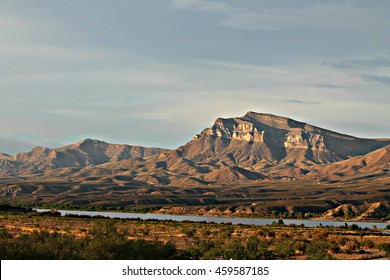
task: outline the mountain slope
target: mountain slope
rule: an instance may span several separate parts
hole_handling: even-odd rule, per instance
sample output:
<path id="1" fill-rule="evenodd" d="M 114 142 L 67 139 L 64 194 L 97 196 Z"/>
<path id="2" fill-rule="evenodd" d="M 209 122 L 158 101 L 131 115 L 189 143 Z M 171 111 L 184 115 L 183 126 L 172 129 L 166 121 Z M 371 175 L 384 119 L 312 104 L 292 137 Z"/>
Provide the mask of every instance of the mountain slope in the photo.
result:
<path id="1" fill-rule="evenodd" d="M 154 148 L 147 148 L 143 147 L 118 144 L 111 144 L 101 141 L 89 139 L 85 139 L 75 144 L 66 146 L 56 149 L 51 149 L 38 147 L 26 153 L 20 153 L 13 157 L 8 157 L 5 159 L 0 159 L 0 168 L 3 174 L 14 175 L 18 175 L 31 173 L 36 174 L 43 174 L 51 170 L 66 168 L 81 168 L 89 166 L 94 166 L 108 162 L 115 162 L 126 159 L 138 157 L 142 158 L 168 151 L 164 149 Z"/>
<path id="2" fill-rule="evenodd" d="M 390 171 L 390 145 L 379 149 L 362 156 L 359 156 L 335 163 L 330 164 L 326 166 L 316 167 L 311 171 L 309 175 L 326 176 L 338 176 L 340 177 L 349 175 L 366 174 L 370 176 L 381 174 L 388 174 Z"/>

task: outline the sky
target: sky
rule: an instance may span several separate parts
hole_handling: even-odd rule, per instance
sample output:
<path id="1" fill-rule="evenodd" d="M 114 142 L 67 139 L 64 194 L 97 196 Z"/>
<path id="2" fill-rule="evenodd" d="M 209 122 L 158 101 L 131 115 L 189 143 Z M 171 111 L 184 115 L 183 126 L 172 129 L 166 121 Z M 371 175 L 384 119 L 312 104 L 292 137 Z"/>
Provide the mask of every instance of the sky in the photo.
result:
<path id="1" fill-rule="evenodd" d="M 390 16 L 390 2 L 386 0 L 332 0 L 326 1 L 292 0 L 220 0 L 0 0 L 0 152 L 14 154 L 36 146 L 55 147 L 73 143 L 85 138 L 92 138 L 114 143 L 171 148 L 175 148 L 191 140 L 193 136 L 212 124 L 219 117 L 241 117 L 248 111 L 276 114 L 358 137 L 390 137 Z"/>

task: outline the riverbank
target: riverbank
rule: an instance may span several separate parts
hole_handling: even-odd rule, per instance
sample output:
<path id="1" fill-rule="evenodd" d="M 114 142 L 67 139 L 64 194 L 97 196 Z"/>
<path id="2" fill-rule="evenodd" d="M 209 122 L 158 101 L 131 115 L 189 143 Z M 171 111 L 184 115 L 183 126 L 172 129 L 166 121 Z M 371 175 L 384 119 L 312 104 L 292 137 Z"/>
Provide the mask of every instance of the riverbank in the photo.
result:
<path id="1" fill-rule="evenodd" d="M 20 211 L 22 212 L 31 211 L 31 209 L 41 209 L 49 212 L 51 209 L 61 211 L 86 211 L 87 213 L 107 213 L 139 214 L 156 215 L 195 217 L 210 217 L 242 219 L 267 219 L 276 220 L 281 219 L 291 221 L 325 221 L 348 223 L 370 223 L 371 226 L 376 223 L 386 224 L 390 225 L 390 220 L 386 219 L 389 215 L 386 215 L 382 218 L 369 218 L 363 219 L 354 217 L 347 219 L 343 217 L 336 217 L 328 216 L 324 217 L 324 214 L 318 213 L 283 212 L 273 211 L 270 213 L 266 212 L 258 213 L 250 213 L 234 212 L 228 209 L 223 211 L 214 208 L 194 207 L 168 207 L 156 208 L 134 207 L 110 207 L 83 205 L 73 205 L 52 203 L 48 204 L 24 204 L 20 203 L 12 204 L 11 203 L 0 205 L 0 211 Z"/>
<path id="2" fill-rule="evenodd" d="M 170 220 L 179 222 L 186 221 L 198 222 L 217 223 L 225 223 L 249 225 L 270 225 L 281 220 L 280 218 L 247 218 L 231 217 L 209 216 L 178 215 L 176 215 L 145 213 L 133 213 L 113 212 L 91 211 L 63 210 L 54 210 L 63 215 L 97 216 L 122 219 L 163 220 Z M 284 219 L 283 222 L 287 225 L 302 225 L 306 227 L 314 227 L 331 226 L 336 227 L 345 226 L 346 223 L 352 223 L 361 228 L 372 228 L 383 229 L 387 228 L 390 224 L 381 222 L 352 222 L 325 220 L 312 220 Z M 39 212 L 48 212 L 53 211 L 52 209 L 35 209 Z"/>

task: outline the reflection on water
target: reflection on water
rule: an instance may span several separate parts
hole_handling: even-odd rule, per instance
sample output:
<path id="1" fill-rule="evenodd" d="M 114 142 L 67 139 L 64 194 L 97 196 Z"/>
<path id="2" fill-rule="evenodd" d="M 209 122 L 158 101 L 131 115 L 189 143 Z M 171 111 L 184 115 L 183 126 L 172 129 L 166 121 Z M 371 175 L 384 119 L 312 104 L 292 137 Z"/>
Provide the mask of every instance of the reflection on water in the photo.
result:
<path id="1" fill-rule="evenodd" d="M 113 218 L 130 219 L 135 218 L 139 218 L 144 220 L 151 219 L 163 220 L 184 221 L 204 222 L 225 223 L 252 225 L 266 225 L 273 224 L 271 223 L 279 220 L 277 219 L 253 218 L 218 217 L 208 216 L 193 216 L 175 215 L 153 214 L 127 213 L 115 212 L 82 211 L 71 210 L 57 210 L 63 215 L 69 214 L 95 216 L 101 216 Z M 284 224 L 293 224 L 300 225 L 302 224 L 307 227 L 328 226 L 341 226 L 346 224 L 346 222 L 323 220 L 294 220 L 287 219 L 283 220 Z M 355 224 L 363 228 L 371 228 L 375 226 L 379 229 L 383 229 L 390 223 L 378 222 L 347 222 L 348 225 Z M 47 209 L 33 209 L 39 212 L 51 211 Z"/>

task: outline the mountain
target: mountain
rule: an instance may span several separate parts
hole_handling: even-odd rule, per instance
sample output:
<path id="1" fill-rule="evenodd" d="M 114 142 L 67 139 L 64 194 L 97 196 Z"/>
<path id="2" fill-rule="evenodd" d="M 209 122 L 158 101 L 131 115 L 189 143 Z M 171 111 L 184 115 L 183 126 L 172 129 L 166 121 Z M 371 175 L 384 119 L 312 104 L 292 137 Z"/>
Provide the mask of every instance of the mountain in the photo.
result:
<path id="1" fill-rule="evenodd" d="M 371 152 L 379 150 L 370 158 L 374 158 L 381 153 L 388 156 L 388 150 L 378 151 L 390 143 L 390 139 L 363 139 L 335 132 L 290 119 L 273 115 L 249 112 L 244 116 L 239 118 L 217 119 L 212 127 L 205 129 L 186 144 L 176 149 L 146 158 L 131 159 L 113 163 L 107 163 L 99 166 L 99 174 L 112 175 L 131 175 L 134 180 L 145 182 L 155 181 L 154 185 L 205 185 L 209 184 L 269 180 L 294 179 L 325 174 L 317 170 L 332 168 L 332 164 L 365 155 Z M 96 170 L 89 168 L 81 171 L 80 176 L 96 175 Z M 373 170 L 378 166 L 373 162 Z"/>
<path id="2" fill-rule="evenodd" d="M 242 118 L 218 119 L 211 128 L 206 129 L 191 142 L 184 147 L 183 151 L 186 157 L 198 161 L 213 160 L 217 159 L 234 164 L 251 167 L 260 162 L 298 163 L 317 164 L 334 162 L 356 156 L 362 155 L 390 144 L 390 139 L 385 140 L 377 139 L 363 139 L 338 133 L 287 118 L 266 114 L 249 112 Z"/>
<path id="3" fill-rule="evenodd" d="M 171 151 L 157 148 L 147 148 L 136 146 L 109 144 L 98 140 L 86 139 L 75 144 L 55 149 L 42 148 L 38 147 L 27 153 L 21 153 L 13 157 L 6 155 L 0 157 L 0 174 L 4 176 L 23 176 L 70 177 L 75 178 L 125 176 L 129 180 L 149 185 L 183 185 L 194 186 L 238 182 L 288 180 L 309 177 L 323 176 L 322 178 L 363 173 L 384 173 L 388 169 L 390 139 L 364 139 L 339 133 L 287 118 L 268 114 L 249 112 L 242 117 L 230 118 L 218 118 L 210 128 L 206 128 L 185 145 Z"/>
<path id="4" fill-rule="evenodd" d="M 11 158 L 11 156 L 5 153 L 0 153 L 0 160 L 3 159 L 7 159 Z"/>
<path id="5" fill-rule="evenodd" d="M 97 165 L 109 162 L 115 162 L 131 158 L 142 158 L 167 151 L 166 149 L 152 148 L 147 148 L 139 146 L 133 146 L 121 144 L 111 144 L 101 141 L 89 139 L 85 139 L 75 144 L 66 146 L 56 149 L 52 149 L 37 147 L 26 153 L 20 153 L 15 156 L 4 156 L 0 157 L 0 171 L 4 175 L 23 175 L 31 173 L 34 174 L 43 174 L 49 171 L 58 169 L 73 168 L 79 169 L 84 167 Z"/>
<path id="6" fill-rule="evenodd" d="M 380 175 L 387 175 L 390 170 L 390 145 L 379 149 L 362 156 L 355 157 L 342 161 L 334 163 L 324 166 L 320 166 L 313 168 L 309 175 L 341 177 L 350 175 L 365 174 L 369 176 Z"/>
<path id="7" fill-rule="evenodd" d="M 186 144 L 173 150 L 111 144 L 96 140 L 86 139 L 75 144 L 55 149 L 37 147 L 27 153 L 20 153 L 15 156 L 0 154 L 0 196 L 2 200 L 20 202 L 142 207 L 148 207 L 172 214 L 186 213 L 214 215 L 227 213 L 240 215 L 275 211 L 284 212 L 311 212 L 324 213 L 329 217 L 338 217 L 353 213 L 363 219 L 382 217 L 389 211 L 390 161 L 390 139 L 364 139 L 339 133 L 287 118 L 268 114 L 249 112 L 242 117 L 230 118 L 218 118 L 211 127 L 205 129 Z"/>

